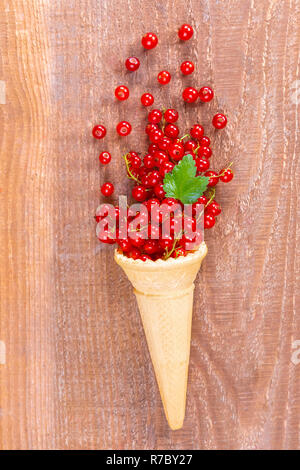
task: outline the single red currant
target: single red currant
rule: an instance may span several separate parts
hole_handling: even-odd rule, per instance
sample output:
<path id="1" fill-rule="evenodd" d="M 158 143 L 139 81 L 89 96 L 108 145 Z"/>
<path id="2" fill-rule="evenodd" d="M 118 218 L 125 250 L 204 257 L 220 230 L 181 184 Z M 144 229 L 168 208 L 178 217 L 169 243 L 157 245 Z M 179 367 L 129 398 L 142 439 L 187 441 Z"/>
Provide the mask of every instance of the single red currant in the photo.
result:
<path id="1" fill-rule="evenodd" d="M 169 83 L 171 79 L 171 74 L 167 71 L 164 70 L 164 71 L 159 72 L 158 76 L 157 77 L 158 82 L 162 85 L 165 85 Z"/>
<path id="2" fill-rule="evenodd" d="M 184 101 L 188 103 L 192 103 L 196 101 L 198 97 L 198 93 L 196 89 L 192 87 L 188 87 L 183 91 L 182 96 Z"/>
<path id="3" fill-rule="evenodd" d="M 221 207 L 216 201 L 212 201 L 207 207 L 206 209 L 206 213 L 208 213 L 214 216 L 214 217 L 218 216 L 221 212 Z"/>
<path id="4" fill-rule="evenodd" d="M 100 153 L 99 158 L 100 163 L 104 164 L 105 165 L 109 163 L 110 163 L 111 159 L 111 155 L 108 151 L 104 151 Z"/>
<path id="5" fill-rule="evenodd" d="M 163 188 L 163 183 L 161 183 L 157 184 L 154 188 L 154 192 L 157 198 L 162 199 L 165 197 L 165 192 Z"/>
<path id="6" fill-rule="evenodd" d="M 117 133 L 121 136 L 125 136 L 129 135 L 132 129 L 132 127 L 130 123 L 125 121 L 121 121 L 116 127 Z"/>
<path id="7" fill-rule="evenodd" d="M 93 128 L 92 133 L 93 137 L 96 139 L 101 139 L 105 137 L 106 133 L 106 128 L 102 125 L 97 125 Z"/>
<path id="8" fill-rule="evenodd" d="M 151 257 L 152 256 L 150 256 L 146 254 L 141 254 L 140 258 L 139 259 L 145 262 L 145 261 L 149 260 L 153 261 Z"/>
<path id="9" fill-rule="evenodd" d="M 205 229 L 209 229 L 213 227 L 215 224 L 215 217 L 211 214 L 207 213 L 205 214 L 204 215 L 204 227 Z"/>
<path id="10" fill-rule="evenodd" d="M 209 178 L 208 186 L 211 187 L 216 186 L 219 180 L 218 174 L 214 171 L 210 171 L 212 170 L 208 171 L 205 174 L 206 177 L 210 177 Z"/>
<path id="11" fill-rule="evenodd" d="M 167 109 L 164 114 L 164 119 L 165 117 L 166 122 L 171 123 L 175 123 L 178 119 L 179 115 L 177 110 L 173 109 Z"/>
<path id="12" fill-rule="evenodd" d="M 202 87 L 199 91 L 199 97 L 202 102 L 208 102 L 212 100 L 214 96 L 214 94 L 213 90 L 209 87 L 205 86 L 206 87 Z"/>
<path id="13" fill-rule="evenodd" d="M 208 170 L 210 165 L 208 160 L 203 159 L 201 158 L 197 158 L 195 162 L 196 162 L 196 166 L 199 173 L 202 173 Z"/>
<path id="14" fill-rule="evenodd" d="M 193 140 L 189 140 L 184 143 L 184 150 L 187 152 L 194 152 L 195 150 L 198 146 L 197 142 Z"/>
<path id="15" fill-rule="evenodd" d="M 160 166 L 164 163 L 168 162 L 169 160 L 169 158 L 166 152 L 162 150 L 157 150 L 154 154 L 155 161 L 157 162 L 156 165 Z"/>
<path id="16" fill-rule="evenodd" d="M 161 182 L 161 176 L 159 172 L 157 171 L 152 171 L 148 176 L 148 183 L 150 187 L 154 187 Z"/>
<path id="17" fill-rule="evenodd" d="M 150 123 L 157 124 L 161 121 L 162 117 L 162 115 L 161 111 L 157 109 L 153 109 L 153 110 L 149 112 L 148 117 L 149 124 Z"/>
<path id="18" fill-rule="evenodd" d="M 159 171 L 160 175 L 164 178 L 166 174 L 172 171 L 174 167 L 174 164 L 171 162 L 165 162 L 167 163 L 163 163 Z"/>
<path id="19" fill-rule="evenodd" d="M 178 137 L 179 133 L 179 128 L 174 124 L 168 123 L 164 130 L 165 135 L 170 138 L 174 139 Z"/>
<path id="20" fill-rule="evenodd" d="M 142 161 L 141 159 L 136 152 L 129 152 L 128 157 L 129 162 L 131 167 L 135 169 L 139 169 L 141 167 Z"/>
<path id="21" fill-rule="evenodd" d="M 164 136 L 158 141 L 158 145 L 159 149 L 164 150 L 162 151 L 167 151 L 172 143 L 172 141 L 169 137 L 165 136 Z"/>
<path id="22" fill-rule="evenodd" d="M 146 198 L 147 196 L 147 192 L 145 188 L 143 186 L 139 185 L 137 186 L 135 186 L 132 190 L 132 195 L 135 200 L 139 202 L 143 202 Z"/>
<path id="23" fill-rule="evenodd" d="M 143 106 L 147 107 L 153 104 L 154 102 L 154 98 L 150 93 L 146 93 L 141 96 L 141 102 Z"/>
<path id="24" fill-rule="evenodd" d="M 180 28 L 178 32 L 178 35 L 181 40 L 185 41 L 190 39 L 193 35 L 193 27 L 188 24 L 183 24 Z"/>
<path id="25" fill-rule="evenodd" d="M 123 101 L 128 99 L 129 95 L 129 90 L 126 86 L 122 85 L 119 85 L 115 90 L 115 95 L 118 100 Z"/>
<path id="26" fill-rule="evenodd" d="M 156 253 L 159 249 L 158 241 L 157 240 L 153 240 L 151 239 L 146 241 L 143 247 L 143 250 L 148 254 L 152 254 Z"/>
<path id="27" fill-rule="evenodd" d="M 157 129 L 153 131 L 149 134 L 149 138 L 152 143 L 158 143 L 163 136 L 163 132 L 159 129 L 157 127 Z"/>
<path id="28" fill-rule="evenodd" d="M 197 154 L 197 155 L 205 159 L 209 159 L 211 157 L 212 153 L 212 151 L 210 147 L 202 147 L 202 146 L 198 149 Z"/>
<path id="29" fill-rule="evenodd" d="M 220 174 L 220 180 L 225 183 L 226 183 L 230 182 L 233 178 L 234 175 L 232 170 L 229 168 L 228 168 L 220 171 L 219 176 Z"/>
<path id="30" fill-rule="evenodd" d="M 145 155 L 143 160 L 145 168 L 150 169 L 151 169 L 155 167 L 155 159 L 154 155 L 148 154 L 146 155 Z"/>
<path id="31" fill-rule="evenodd" d="M 195 124 L 190 130 L 190 135 L 196 140 L 200 141 L 202 138 L 204 134 L 204 127 L 199 124 Z"/>
<path id="32" fill-rule="evenodd" d="M 132 247 L 132 245 L 129 239 L 119 239 L 117 242 L 122 251 L 126 253 L 130 251 Z"/>
<path id="33" fill-rule="evenodd" d="M 147 33 L 142 37 L 142 41 L 141 41 L 144 48 L 148 50 L 153 49 L 158 43 L 158 39 L 156 35 L 154 33 L 150 32 L 148 33 Z"/>
<path id="34" fill-rule="evenodd" d="M 132 72 L 137 70 L 139 68 L 140 64 L 140 62 L 138 58 L 136 57 L 130 57 L 126 59 L 125 63 L 126 69 Z"/>
<path id="35" fill-rule="evenodd" d="M 150 135 L 150 133 L 156 130 L 159 130 L 158 126 L 156 124 L 152 123 L 148 123 L 145 129 L 146 134 L 149 135 Z"/>
<path id="36" fill-rule="evenodd" d="M 103 184 L 101 188 L 101 193 L 106 197 L 108 197 L 112 195 L 114 191 L 114 185 L 112 183 L 108 182 L 107 182 Z"/>
<path id="37" fill-rule="evenodd" d="M 169 149 L 169 154 L 172 159 L 176 161 L 180 161 L 182 158 L 184 154 L 184 147 L 182 143 L 180 142 L 176 142 L 172 144 Z"/>
<path id="38" fill-rule="evenodd" d="M 217 113 L 213 118 L 212 122 L 213 126 L 217 129 L 223 129 L 227 124 L 227 117 L 224 115 L 220 113 Z"/>
<path id="39" fill-rule="evenodd" d="M 152 155 L 154 155 L 155 151 L 159 150 L 159 146 L 160 145 L 151 143 L 148 148 L 148 153 Z"/>
<path id="40" fill-rule="evenodd" d="M 189 61 L 186 61 L 181 64 L 180 68 L 183 75 L 188 75 L 194 72 L 194 66 L 193 62 Z"/>
<path id="41" fill-rule="evenodd" d="M 209 137 L 205 136 L 203 136 L 201 140 L 201 142 L 200 142 L 202 147 L 209 147 L 211 142 Z"/>

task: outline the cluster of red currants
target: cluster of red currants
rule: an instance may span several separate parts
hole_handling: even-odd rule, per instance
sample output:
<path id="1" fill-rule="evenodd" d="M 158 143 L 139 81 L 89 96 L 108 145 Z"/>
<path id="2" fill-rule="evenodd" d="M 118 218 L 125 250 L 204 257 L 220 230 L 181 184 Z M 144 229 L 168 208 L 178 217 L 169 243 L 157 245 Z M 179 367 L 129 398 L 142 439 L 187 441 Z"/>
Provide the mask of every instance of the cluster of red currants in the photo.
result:
<path id="1" fill-rule="evenodd" d="M 132 192 L 133 199 L 145 205 L 150 214 L 153 207 L 159 207 L 163 204 L 167 204 L 171 208 L 180 201 L 166 196 L 164 188 L 164 179 L 167 173 L 171 172 L 184 156 L 189 154 L 193 156 L 198 175 L 209 177 L 207 191 L 192 206 L 192 216 L 182 224 L 182 220 L 178 221 L 178 217 L 173 213 L 170 220 L 170 235 L 165 237 L 162 230 L 164 221 L 160 220 L 156 229 L 148 220 L 135 230 L 129 231 L 125 239 L 118 236 L 120 211 L 115 206 L 116 224 L 113 235 L 105 232 L 98 238 L 105 243 L 117 243 L 120 249 L 125 255 L 134 259 L 148 260 L 165 259 L 171 256 L 175 257 L 187 255 L 187 244 L 197 240 L 198 244 L 202 241 L 201 234 L 195 233 L 192 240 L 181 230 L 180 237 L 176 227 L 188 224 L 193 232 L 196 226 L 196 220 L 197 208 L 204 205 L 204 229 L 211 229 L 215 224 L 215 219 L 221 212 L 221 207 L 215 200 L 215 186 L 221 181 L 226 183 L 232 181 L 233 173 L 229 166 L 217 172 L 210 169 L 210 158 L 212 154 L 209 137 L 204 134 L 204 127 L 200 124 L 194 124 L 187 135 L 179 138 L 180 131 L 177 125 L 179 114 L 176 109 L 152 109 L 148 114 L 148 122 L 145 131 L 150 141 L 147 154 L 142 157 L 134 150 L 124 156 L 127 170 L 127 176 L 135 182 Z M 183 99 L 187 102 L 194 102 L 197 98 L 206 103 L 213 99 L 214 93 L 210 87 L 202 87 L 199 92 L 195 89 L 190 87 L 183 90 Z M 152 49 L 157 45 L 158 40 L 155 34 L 147 33 L 142 39 L 143 48 Z M 193 34 L 193 28 L 188 25 L 183 25 L 179 30 L 178 35 L 181 40 L 189 40 Z M 225 128 L 227 121 L 226 115 L 220 114 L 215 115 L 212 122 L 215 128 L 220 129 Z M 125 62 L 126 68 L 131 72 L 137 70 L 141 64 L 137 57 L 130 57 Z M 123 121 L 117 125 L 117 132 L 122 136 L 128 135 L 132 129 L 130 123 Z M 128 87 L 121 85 L 115 91 L 116 98 L 122 101 L 129 97 Z M 107 197 L 113 195 L 114 189 L 112 182 L 105 182 L 101 188 L 102 194 Z M 193 72 L 194 66 L 193 62 L 186 61 L 181 66 L 182 74 L 189 74 Z M 104 137 L 106 133 L 104 126 L 98 125 L 93 130 L 94 137 L 99 139 Z M 166 71 L 161 71 L 158 76 L 158 80 L 162 85 L 170 81 L 171 75 Z M 112 160 L 109 151 L 102 151 L 99 157 L 101 164 L 107 164 Z M 151 94 L 145 93 L 141 99 L 143 106 L 153 105 L 154 100 Z M 102 211 L 95 216 L 98 223 L 106 215 L 106 210 Z M 126 221 L 127 227 L 134 218 L 127 216 Z M 157 230 L 157 236 L 153 238 L 153 231 Z M 152 239 L 145 235 L 145 230 L 147 235 L 152 234 Z M 181 212 L 179 218 L 185 217 Z"/>

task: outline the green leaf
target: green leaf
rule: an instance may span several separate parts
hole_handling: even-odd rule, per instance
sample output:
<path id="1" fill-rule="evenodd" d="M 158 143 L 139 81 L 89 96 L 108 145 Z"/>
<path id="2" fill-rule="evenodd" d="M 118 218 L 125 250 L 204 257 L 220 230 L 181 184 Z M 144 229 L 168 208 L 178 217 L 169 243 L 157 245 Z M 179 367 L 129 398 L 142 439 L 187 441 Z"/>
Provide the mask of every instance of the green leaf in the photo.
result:
<path id="1" fill-rule="evenodd" d="M 197 169 L 192 155 L 189 154 L 184 156 L 182 160 L 176 165 L 172 171 L 166 174 L 163 184 L 164 191 L 166 192 L 166 197 L 171 197 L 179 200 L 184 204 L 191 204 L 197 201 L 197 199 L 206 191 L 209 180 L 209 177 L 200 176 L 196 176 Z"/>

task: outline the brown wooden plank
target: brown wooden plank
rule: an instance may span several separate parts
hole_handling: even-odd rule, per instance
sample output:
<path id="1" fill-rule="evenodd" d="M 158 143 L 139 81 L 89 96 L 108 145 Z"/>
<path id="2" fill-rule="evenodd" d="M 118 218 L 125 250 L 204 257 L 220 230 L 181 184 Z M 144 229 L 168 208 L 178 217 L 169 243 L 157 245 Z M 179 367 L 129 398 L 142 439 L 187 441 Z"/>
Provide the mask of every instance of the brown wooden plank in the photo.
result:
<path id="1" fill-rule="evenodd" d="M 259 0 L 203 0 L 152 2 L 148 0 L 71 0 L 64 2 L 56 0 L 0 0 L 0 92 L 0 172 L 1 294 L 0 340 L 6 347 L 5 364 L 0 364 L 0 449 L 216 449 L 294 449 L 300 447 L 299 413 L 300 403 L 300 364 L 291 360 L 300 336 L 299 305 L 299 147 L 296 81 L 299 77 L 299 1 Z M 145 114 L 138 101 L 143 91 L 153 91 L 158 106 L 178 106 L 182 131 L 200 118 L 212 136 L 215 167 L 234 159 L 236 176 L 231 185 L 218 187 L 223 212 L 215 228 L 207 236 L 209 252 L 197 281 L 186 419 L 183 429 L 172 433 L 166 425 L 134 297 L 127 280 L 112 260 L 112 251 L 96 242 L 93 214 L 100 200 L 99 185 L 109 178 L 116 183 L 117 194 L 129 193 L 121 156 L 127 149 L 146 151 Z M 190 58 L 198 65 L 193 76 L 184 78 L 186 84 L 212 84 L 217 98 L 207 106 L 183 106 L 181 100 L 182 80 L 177 70 L 182 60 Z M 209 123 L 213 111 L 225 110 L 230 123 L 223 133 L 214 133 Z M 151 52 L 143 52 L 139 39 L 149 29 L 159 34 L 159 47 Z M 197 31 L 194 40 L 180 45 L 176 31 L 182 22 L 191 22 Z M 127 139 L 120 140 L 113 129 L 118 121 L 128 117 L 135 129 Z M 131 53 L 141 57 L 142 64 L 137 74 L 124 74 L 123 60 Z M 127 103 L 116 103 L 112 97 L 116 84 L 129 84 L 132 96 Z M 94 142 L 89 131 L 100 120 L 108 126 L 108 136 L 103 142 Z M 156 74 L 165 67 L 174 75 L 170 85 L 161 89 L 156 83 Z M 111 150 L 114 159 L 107 169 L 100 171 L 97 157 L 101 149 Z"/>

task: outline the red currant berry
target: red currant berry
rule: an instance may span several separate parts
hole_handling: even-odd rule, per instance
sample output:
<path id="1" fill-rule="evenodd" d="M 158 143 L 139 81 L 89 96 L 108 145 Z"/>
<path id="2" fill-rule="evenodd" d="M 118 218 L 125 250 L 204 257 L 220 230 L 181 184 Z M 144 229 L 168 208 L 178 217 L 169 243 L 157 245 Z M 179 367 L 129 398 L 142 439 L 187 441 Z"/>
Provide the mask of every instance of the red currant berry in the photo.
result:
<path id="1" fill-rule="evenodd" d="M 148 117 L 149 124 L 150 123 L 157 124 L 161 121 L 162 117 L 162 115 L 161 111 L 157 109 L 153 109 L 153 110 L 149 112 Z"/>
<path id="2" fill-rule="evenodd" d="M 158 241 L 157 240 L 153 240 L 151 239 L 146 241 L 143 247 L 143 250 L 148 254 L 152 254 L 156 253 L 159 249 Z"/>
<path id="3" fill-rule="evenodd" d="M 217 113 L 213 118 L 212 122 L 213 126 L 217 129 L 223 129 L 227 124 L 227 117 L 224 115 L 220 113 Z"/>
<path id="4" fill-rule="evenodd" d="M 132 190 L 132 195 L 135 200 L 139 202 L 143 202 L 146 199 L 147 193 L 146 189 L 143 186 L 139 185 L 140 186 L 135 186 Z"/>
<path id="5" fill-rule="evenodd" d="M 148 199 L 145 203 L 146 206 L 148 210 L 148 212 L 151 212 L 152 207 L 159 207 L 160 204 L 159 199 L 155 198 L 150 198 L 152 199 Z"/>
<path id="6" fill-rule="evenodd" d="M 106 197 L 108 197 L 112 195 L 114 191 L 114 185 L 112 183 L 108 182 L 107 182 L 103 184 L 101 188 L 101 193 Z"/>
<path id="7" fill-rule="evenodd" d="M 193 27 L 188 24 L 183 24 L 180 28 L 178 32 L 178 35 L 181 40 L 185 41 L 190 39 L 193 35 Z"/>
<path id="8" fill-rule="evenodd" d="M 154 187 L 159 183 L 161 182 L 161 176 L 159 172 L 158 171 L 154 171 L 150 173 L 149 172 L 148 179 L 148 183 L 150 187 Z"/>
<path id="9" fill-rule="evenodd" d="M 153 49 L 158 44 L 158 40 L 157 36 L 153 33 L 149 32 L 150 33 L 146 33 L 142 38 L 142 41 L 141 41 L 144 48 L 148 50 Z"/>
<path id="10" fill-rule="evenodd" d="M 140 260 L 144 261 L 144 262 L 148 260 L 149 260 L 153 261 L 151 257 L 152 256 L 150 256 L 146 254 L 143 254 L 140 256 Z"/>
<path id="11" fill-rule="evenodd" d="M 202 173 L 208 170 L 210 165 L 208 160 L 203 159 L 201 158 L 197 158 L 195 162 L 196 162 L 196 166 L 199 173 Z"/>
<path id="12" fill-rule="evenodd" d="M 197 142 L 193 140 L 189 140 L 184 143 L 184 148 L 185 152 L 194 152 L 195 150 L 198 146 Z"/>
<path id="13" fill-rule="evenodd" d="M 208 102 L 212 100 L 214 96 L 214 94 L 213 90 L 209 87 L 205 86 L 206 87 L 202 87 L 199 91 L 199 97 L 202 102 Z"/>
<path id="14" fill-rule="evenodd" d="M 157 77 L 158 82 L 162 85 L 165 85 L 169 83 L 171 79 L 171 74 L 167 71 L 164 70 L 164 71 L 159 72 L 158 76 Z"/>
<path id="15" fill-rule="evenodd" d="M 174 139 L 178 137 L 179 133 L 179 128 L 174 124 L 169 123 L 165 128 L 164 131 L 165 135 L 170 138 Z"/>
<path id="16" fill-rule="evenodd" d="M 143 106 L 147 107 L 153 104 L 154 102 L 154 98 L 150 93 L 146 93 L 141 96 L 141 102 Z"/>
<path id="17" fill-rule="evenodd" d="M 161 183 L 157 184 L 154 188 L 154 192 L 157 198 L 162 199 L 165 197 L 165 192 L 163 188 L 163 183 Z"/>
<path id="18" fill-rule="evenodd" d="M 106 133 L 106 128 L 102 125 L 97 125 L 93 128 L 92 133 L 94 138 L 97 139 L 101 139 L 105 137 Z"/>
<path id="19" fill-rule="evenodd" d="M 182 63 L 180 67 L 181 71 L 183 74 L 184 75 L 188 75 L 194 72 L 194 66 L 193 62 L 189 61 L 186 61 Z"/>
<path id="20" fill-rule="evenodd" d="M 142 258 L 141 257 L 141 253 L 139 249 L 134 247 L 133 247 L 129 253 L 128 252 L 128 257 L 134 259 L 134 260 Z"/>
<path id="21" fill-rule="evenodd" d="M 116 127 L 117 133 L 121 136 L 125 136 L 129 135 L 132 129 L 132 127 L 130 123 L 125 121 L 121 121 Z"/>
<path id="22" fill-rule="evenodd" d="M 132 245 L 129 239 L 119 239 L 117 242 L 122 251 L 125 253 L 129 252 L 132 248 Z"/>
<path id="23" fill-rule="evenodd" d="M 157 163 L 157 165 L 161 166 L 163 164 L 167 162 L 169 162 L 169 158 L 166 152 L 162 151 L 163 150 L 159 150 L 155 152 L 154 156 Z"/>
<path id="24" fill-rule="evenodd" d="M 159 240 L 159 244 L 161 248 L 165 250 L 168 249 L 168 250 L 172 249 L 174 242 L 174 240 L 172 236 L 170 235 L 165 235 L 164 237 Z"/>
<path id="25" fill-rule="evenodd" d="M 141 159 L 136 152 L 130 152 L 128 156 L 128 158 L 130 165 L 133 169 L 139 169 L 141 167 L 142 161 Z"/>
<path id="26" fill-rule="evenodd" d="M 152 143 L 158 143 L 163 136 L 163 134 L 161 130 L 159 129 L 155 129 L 157 130 L 153 131 L 149 134 L 149 138 Z"/>
<path id="27" fill-rule="evenodd" d="M 159 149 L 167 151 L 172 143 L 172 141 L 169 137 L 165 136 L 164 136 L 158 141 L 158 145 Z"/>
<path id="28" fill-rule="evenodd" d="M 183 247 L 180 247 L 175 250 L 174 251 L 171 256 L 174 258 L 178 258 L 180 256 L 187 256 L 187 252 L 188 253 Z"/>
<path id="29" fill-rule="evenodd" d="M 171 123 L 175 123 L 178 119 L 179 115 L 177 110 L 173 109 L 167 109 L 164 114 L 164 119 L 165 117 L 166 122 Z"/>
<path id="30" fill-rule="evenodd" d="M 171 145 L 169 149 L 169 154 L 172 159 L 176 161 L 180 161 L 182 158 L 184 154 L 184 147 L 182 143 L 180 142 L 176 142 Z"/>
<path id="31" fill-rule="evenodd" d="M 145 240 L 141 231 L 137 231 L 136 229 L 130 230 L 130 226 L 129 229 L 129 238 L 133 246 L 137 248 L 141 248 L 144 245 L 145 241 Z"/>
<path id="32" fill-rule="evenodd" d="M 126 59 L 125 63 L 126 69 L 132 72 L 137 70 L 139 68 L 140 64 L 140 62 L 138 58 L 136 57 L 130 57 Z"/>
<path id="33" fill-rule="evenodd" d="M 183 91 L 182 96 L 184 101 L 188 103 L 192 103 L 196 101 L 198 97 L 198 93 L 196 89 L 192 87 L 188 87 Z"/>
<path id="34" fill-rule="evenodd" d="M 190 135 L 195 139 L 199 141 L 201 140 L 204 134 L 204 127 L 199 124 L 195 124 L 190 130 Z"/>
<path id="35" fill-rule="evenodd" d="M 212 151 L 210 147 L 203 147 L 201 146 L 198 150 L 197 155 L 205 159 L 209 159 L 211 157 L 212 153 Z"/>
<path id="36" fill-rule="evenodd" d="M 163 163 L 159 171 L 160 175 L 164 178 L 166 174 L 172 171 L 174 167 L 174 164 L 170 162 L 165 162 L 167 163 Z"/>
<path id="37" fill-rule="evenodd" d="M 157 144 L 152 144 L 154 143 L 150 144 L 148 148 L 148 152 L 149 154 L 154 155 L 155 151 L 159 150 L 159 145 Z"/>
<path id="38" fill-rule="evenodd" d="M 201 146 L 204 147 L 209 147 L 211 142 L 209 137 L 205 136 L 203 136 L 201 140 Z"/>
<path id="39" fill-rule="evenodd" d="M 145 155 L 143 160 L 145 168 L 150 169 L 151 169 L 155 167 L 155 159 L 154 155 L 148 154 L 146 155 Z"/>
<path id="40" fill-rule="evenodd" d="M 204 227 L 205 229 L 209 229 L 213 227 L 215 224 L 215 217 L 211 214 L 206 213 L 205 215 L 204 213 Z"/>
<path id="41" fill-rule="evenodd" d="M 233 178 L 234 175 L 231 169 L 229 168 L 228 168 L 220 171 L 219 176 L 220 174 L 220 180 L 225 183 L 226 183 L 230 182 Z"/>
<path id="42" fill-rule="evenodd" d="M 118 86 L 115 90 L 115 95 L 117 99 L 121 101 L 126 100 L 128 99 L 129 95 L 129 90 L 126 86 L 122 85 L 120 86 Z"/>
<path id="43" fill-rule="evenodd" d="M 99 158 L 100 163 L 104 164 L 105 165 L 109 163 L 110 163 L 111 159 L 111 155 L 108 151 L 104 151 L 100 153 Z"/>
<path id="44" fill-rule="evenodd" d="M 159 130 L 158 126 L 157 125 L 153 123 L 149 123 L 149 125 L 148 123 L 145 129 L 146 134 L 149 135 L 150 135 L 150 133 L 154 131 Z"/>
<path id="45" fill-rule="evenodd" d="M 221 208 L 219 204 L 215 201 L 212 201 L 207 207 L 206 209 L 206 213 L 208 213 L 214 216 L 214 217 L 218 216 L 221 212 Z"/>
<path id="46" fill-rule="evenodd" d="M 95 219 L 97 223 L 104 218 L 108 216 L 110 209 L 110 205 L 108 204 L 101 204 L 97 210 L 95 215 Z"/>
<path id="47" fill-rule="evenodd" d="M 219 179 L 218 174 L 214 171 L 210 171 L 212 170 L 205 172 L 205 176 L 209 177 L 209 179 L 208 186 L 211 187 L 216 186 L 216 183 L 217 185 Z"/>

